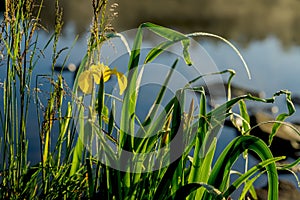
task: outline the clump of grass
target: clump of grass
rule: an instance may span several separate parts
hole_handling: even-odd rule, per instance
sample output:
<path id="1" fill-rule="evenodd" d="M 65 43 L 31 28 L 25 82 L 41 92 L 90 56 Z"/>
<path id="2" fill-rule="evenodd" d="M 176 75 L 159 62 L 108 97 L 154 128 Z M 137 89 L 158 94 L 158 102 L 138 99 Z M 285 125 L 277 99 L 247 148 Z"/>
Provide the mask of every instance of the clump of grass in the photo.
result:
<path id="1" fill-rule="evenodd" d="M 178 89 L 160 112 L 156 105 L 160 105 L 166 94 L 166 90 L 179 60 L 170 63 L 170 70 L 145 119 L 139 119 L 136 113 L 140 82 L 144 68 L 174 44 L 182 43 L 182 57 L 188 66 L 193 64 L 189 54 L 190 37 L 211 36 L 222 40 L 230 45 L 245 62 L 235 47 L 222 37 L 205 33 L 184 34 L 152 23 L 143 23 L 138 29 L 131 50 L 121 35 L 113 32 L 106 14 L 107 0 L 92 0 L 94 17 L 91 27 L 87 53 L 83 58 L 73 87 L 72 102 L 65 102 L 64 96 L 68 92 L 61 74 L 40 75 L 36 77 L 36 86 L 41 77 L 50 82 L 49 98 L 43 110 L 37 106 L 40 144 L 40 162 L 35 165 L 28 164 L 28 143 L 26 129 L 32 90 L 31 86 L 32 72 L 35 68 L 38 59 L 36 45 L 38 41 L 35 32 L 39 26 L 39 16 L 43 1 L 38 7 L 38 11 L 35 15 L 33 11 L 34 4 L 32 0 L 19 1 L 6 1 L 5 24 L 0 36 L 4 49 L 7 74 L 4 82 L 3 111 L 1 106 L 1 129 L 0 195 L 5 198 L 21 199 L 76 199 L 80 198 L 131 199 L 228 199 L 235 190 L 244 186 L 240 199 L 244 199 L 248 191 L 255 196 L 253 182 L 264 173 L 268 174 L 269 190 L 268 199 L 278 199 L 278 175 L 275 163 L 285 157 L 273 157 L 267 145 L 260 139 L 249 134 L 251 129 L 245 101 L 255 101 L 265 103 L 272 103 L 278 95 L 285 95 L 288 112 L 279 115 L 270 136 L 270 142 L 283 121 L 295 111 L 289 91 L 280 91 L 270 98 L 264 99 L 248 95 L 230 98 L 223 104 L 210 110 L 207 109 L 207 96 L 203 88 L 193 85 L 196 81 L 206 76 L 218 74 L 229 74 L 227 91 L 230 95 L 230 82 L 235 74 L 233 69 L 206 75 L 200 75 L 193 80 L 189 80 L 184 87 Z M 126 75 L 105 65 L 101 59 L 102 45 L 112 37 L 120 37 L 129 50 L 129 61 Z M 242 125 L 235 124 L 242 134 L 229 143 L 213 165 L 218 134 L 225 119 L 236 116 L 242 119 Z M 252 151 L 260 157 L 262 161 L 253 167 L 240 173 L 240 177 L 232 181 L 230 176 L 233 164 L 241 154 L 247 155 L 247 151 Z M 53 36 L 47 43 L 45 49 L 53 40 L 52 67 L 53 72 L 57 59 L 65 49 L 57 50 L 62 24 L 62 10 L 56 0 L 56 23 Z M 148 52 L 143 61 L 141 55 L 144 28 L 165 39 Z M 121 96 L 117 97 L 105 90 L 105 83 L 113 74 L 117 78 Z M 199 98 L 187 101 L 185 97 L 191 91 L 199 94 Z M 288 169 L 299 163 L 296 161 L 290 165 L 280 166 L 280 169 Z M 121 111 L 116 110 L 115 101 L 122 103 Z M 240 107 L 240 113 L 234 113 L 231 109 L 235 106 Z M 116 125 L 115 118 L 120 118 L 120 124 Z M 184 106 L 189 104 L 189 109 L 185 111 Z M 85 105 L 85 99 L 89 99 L 89 104 Z M 140 128 L 134 127 L 137 122 Z M 39 101 L 38 93 L 35 100 Z M 58 129 L 53 128 L 56 123 Z M 199 111 L 195 113 L 196 106 Z"/>
<path id="2" fill-rule="evenodd" d="M 145 120 L 141 121 L 136 115 L 136 105 L 138 97 L 139 75 L 145 66 L 157 57 L 170 46 L 178 42 L 182 42 L 184 59 L 188 65 L 192 63 L 188 53 L 189 37 L 208 34 L 198 33 L 186 35 L 151 23 L 144 23 L 139 28 L 130 55 L 127 74 L 128 85 L 122 100 L 122 109 L 120 113 L 116 112 L 112 105 L 111 110 L 105 111 L 104 99 L 109 97 L 105 93 L 102 80 L 97 91 L 90 96 L 93 100 L 90 106 L 90 111 L 85 115 L 86 121 L 84 119 L 83 107 L 79 106 L 79 122 L 80 128 L 78 141 L 74 151 L 78 153 L 77 158 L 81 157 L 84 150 L 83 143 L 88 147 L 92 142 L 86 139 L 85 134 L 97 135 L 98 148 L 95 153 L 102 156 L 90 163 L 92 158 L 85 157 L 88 161 L 89 187 L 92 191 L 91 196 L 97 195 L 109 199 L 180 199 L 186 197 L 190 199 L 227 199 L 231 193 L 242 185 L 247 184 L 243 193 L 244 197 L 249 189 L 254 192 L 252 182 L 248 179 L 265 167 L 269 180 L 269 199 L 278 199 L 278 177 L 275 162 L 285 157 L 274 158 L 267 145 L 260 139 L 247 134 L 242 135 L 231 142 L 219 157 L 216 163 L 212 165 L 217 140 L 216 133 L 221 127 L 225 118 L 235 115 L 231 109 L 234 105 L 239 105 L 241 109 L 241 117 L 244 123 L 239 129 L 245 133 L 251 130 L 245 105 L 243 100 L 257 101 L 267 103 L 272 103 L 277 95 L 286 95 L 289 113 L 282 114 L 278 119 L 282 119 L 294 113 L 294 108 L 290 100 L 290 93 L 286 91 L 281 91 L 269 99 L 263 99 L 247 95 L 228 100 L 222 105 L 208 112 L 206 108 L 206 95 L 203 89 L 196 87 L 191 87 L 191 83 L 203 78 L 203 74 L 187 83 L 186 87 L 179 89 L 166 106 L 163 113 L 158 113 L 154 106 L 162 102 L 168 82 L 178 61 L 176 60 L 173 64 L 163 86 Z M 234 163 L 240 155 L 248 150 L 253 151 L 263 160 L 260 164 L 248 170 L 230 185 L 230 172 Z M 149 51 L 145 59 L 140 62 L 141 47 L 143 34 L 143 27 L 167 39 Z M 185 94 L 188 90 L 200 93 L 199 110 L 198 114 L 193 113 L 195 101 L 190 102 L 190 109 L 188 115 L 183 115 L 184 111 L 182 107 L 185 103 Z M 83 158 L 73 160 L 73 174 L 82 164 Z M 119 127 L 113 123 L 114 113 L 119 114 L 121 121 Z M 231 70 L 227 70 L 218 74 L 226 73 L 230 74 L 228 91 L 230 89 L 230 82 L 235 73 Z M 75 87 L 74 91 L 83 99 L 87 96 Z M 106 177 L 98 182 L 92 177 Z M 174 152 L 183 152 L 178 157 L 174 158 Z M 140 128 L 135 130 L 134 123 L 140 123 Z M 151 120 L 157 113 L 159 117 L 155 120 Z M 139 71 L 138 67 L 140 63 L 144 66 Z M 92 162 L 96 167 L 97 171 L 93 171 Z M 123 152 L 132 152 L 130 157 Z M 94 117 L 97 111 L 98 122 Z M 277 129 L 278 123 L 274 128 L 274 134 Z M 161 151 L 160 147 L 165 147 L 165 151 Z M 116 137 L 113 136 L 112 132 L 116 132 Z M 133 135 L 143 135 L 137 138 Z M 108 145 L 112 140 L 114 145 Z M 99 185 L 99 190 L 94 186 Z M 163 165 L 167 161 L 167 166 Z"/>
<path id="3" fill-rule="evenodd" d="M 2 185 L 0 193 L 3 197 L 21 196 L 27 192 L 33 194 L 37 193 L 33 187 L 30 192 L 24 176 L 28 171 L 29 167 L 27 162 L 28 146 L 26 131 L 29 103 L 31 99 L 30 91 L 31 79 L 32 72 L 35 68 L 36 56 L 34 49 L 36 48 L 37 37 L 35 37 L 35 32 L 39 27 L 38 23 L 41 6 L 39 4 L 35 18 L 33 13 L 34 1 L 28 0 L 26 1 L 5 1 L 6 10 L 4 14 L 4 26 L 1 33 L 1 42 L 4 47 L 4 60 L 6 67 L 6 78 L 4 81 L 3 104 L 1 107 L 1 122 L 2 132 L 1 137 L 2 141 L 1 152 L 1 179 Z M 28 50 L 32 47 L 33 51 Z"/>

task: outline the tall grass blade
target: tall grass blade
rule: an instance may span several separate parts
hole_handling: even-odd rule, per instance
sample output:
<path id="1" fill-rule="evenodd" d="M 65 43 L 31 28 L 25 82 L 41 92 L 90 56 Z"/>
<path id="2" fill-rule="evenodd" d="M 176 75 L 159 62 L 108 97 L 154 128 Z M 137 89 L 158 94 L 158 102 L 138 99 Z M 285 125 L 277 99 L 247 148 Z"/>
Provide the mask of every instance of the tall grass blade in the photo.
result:
<path id="1" fill-rule="evenodd" d="M 166 167 L 167 169 L 165 173 L 160 176 L 162 177 L 158 185 L 153 196 L 153 199 L 161 200 L 165 199 L 168 195 L 170 186 L 171 186 L 172 182 L 172 178 L 175 171 L 178 166 L 179 162 L 180 164 L 181 157 L 179 157 L 172 163 L 168 166 Z"/>
<path id="2" fill-rule="evenodd" d="M 244 100 L 242 100 L 239 102 L 240 114 L 243 120 L 242 121 L 242 126 L 240 131 L 242 135 L 243 135 L 249 131 L 251 127 L 250 126 L 250 119 L 247 109 L 246 104 Z"/>
<path id="3" fill-rule="evenodd" d="M 202 180 L 201 179 L 201 169 L 203 162 L 204 155 L 202 150 L 201 152 L 201 148 L 205 148 L 202 146 L 205 146 L 204 141 L 207 131 L 207 122 L 205 118 L 206 114 L 206 104 L 207 106 L 206 97 L 203 88 L 201 88 L 200 93 L 200 94 L 199 117 L 197 134 L 195 140 L 195 146 L 193 159 L 191 169 L 191 171 L 189 175 L 188 180 L 189 183 L 198 182 L 207 182 Z M 190 199 L 194 198 L 194 195 L 190 195 Z"/>
<path id="4" fill-rule="evenodd" d="M 273 158 L 272 154 L 270 150 L 262 140 L 256 137 L 252 136 L 239 136 L 230 143 L 224 150 L 219 157 L 212 170 L 208 183 L 219 189 L 220 191 L 224 191 L 226 189 L 226 185 L 228 180 L 231 168 L 234 163 L 239 156 L 247 149 L 254 151 L 263 161 Z M 273 163 L 266 166 L 268 174 L 268 180 L 270 184 L 268 186 L 268 191 L 270 191 L 267 198 L 274 200 L 278 199 L 278 176 L 275 164 Z M 207 194 L 203 197 L 206 199 L 210 199 Z"/>
<path id="5" fill-rule="evenodd" d="M 77 94 L 78 90 L 77 92 L 78 88 L 78 80 L 79 76 L 84 70 L 87 64 L 88 58 L 88 54 L 86 54 L 83 58 L 78 69 L 78 71 L 73 84 L 73 93 L 76 94 Z"/>
<path id="6" fill-rule="evenodd" d="M 277 123 L 275 123 L 274 124 L 272 128 L 272 131 L 269 137 L 269 145 L 271 145 L 273 138 L 280 127 L 281 125 L 281 123 L 278 123 L 283 121 L 288 117 L 292 115 L 296 110 L 292 102 L 291 97 L 291 92 L 284 90 L 278 92 L 274 95 L 278 96 L 282 94 L 285 94 L 286 96 L 286 106 L 287 104 L 288 113 L 283 113 L 277 116 L 276 119 Z"/>
<path id="7" fill-rule="evenodd" d="M 227 198 L 223 197 L 222 192 L 217 189 L 211 185 L 210 185 L 206 183 L 198 182 L 200 183 L 189 183 L 183 186 L 179 189 L 167 199 L 170 200 L 179 200 L 183 199 L 193 192 L 197 190 L 198 189 L 203 188 L 210 194 L 214 197 L 219 199 L 222 200 L 227 200 L 225 199 Z"/>
<path id="8" fill-rule="evenodd" d="M 95 192 L 94 189 L 94 182 L 92 168 L 92 164 L 91 166 L 92 161 L 90 159 L 86 159 L 87 171 L 88 179 L 87 183 L 88 181 L 88 188 L 89 194 L 88 192 L 89 198 L 93 198 Z"/>
<path id="9" fill-rule="evenodd" d="M 249 180 L 246 181 L 243 190 L 240 195 L 239 200 L 241 200 L 245 199 L 247 194 L 249 193 L 253 199 L 258 199 L 254 186 L 255 185 L 253 185 L 256 180 L 264 173 L 265 173 L 265 171 L 261 171 L 259 174 Z"/>
<path id="10" fill-rule="evenodd" d="M 134 42 L 130 58 L 128 65 L 128 86 L 125 92 L 121 114 L 120 129 L 120 148 L 124 148 L 128 150 L 132 149 L 131 139 L 126 139 L 131 135 L 129 134 L 134 134 L 134 121 L 135 111 L 138 93 L 138 67 L 139 63 L 142 40 L 143 35 L 142 34 L 142 30 L 141 25 L 138 29 Z M 127 181 L 126 185 L 129 186 L 128 183 Z"/>
<path id="11" fill-rule="evenodd" d="M 131 53 L 130 58 L 128 65 L 128 85 L 124 95 L 122 108 L 121 113 L 120 128 L 119 147 L 118 145 L 121 160 L 124 160 L 125 165 L 128 165 L 128 171 L 123 173 L 122 180 L 124 184 L 125 195 L 127 195 L 131 185 L 131 178 L 129 170 L 131 161 L 129 161 L 125 158 L 123 158 L 124 154 L 122 154 L 122 150 L 131 151 L 134 147 L 133 140 L 135 121 L 135 112 L 138 94 L 139 83 L 140 79 L 138 77 L 138 67 L 139 63 L 141 46 L 143 37 L 141 25 L 138 29 L 134 42 Z M 142 70 L 140 73 L 142 74 Z"/>
<path id="12" fill-rule="evenodd" d="M 100 78 L 100 80 L 98 92 L 98 98 L 97 96 L 98 102 L 97 112 L 98 114 L 98 121 L 100 131 L 102 128 L 102 114 L 104 107 L 104 82 L 103 75 L 101 75 Z"/>
<path id="13" fill-rule="evenodd" d="M 83 140 L 85 132 L 84 112 L 84 109 L 82 105 L 79 105 L 79 117 L 78 115 L 79 121 L 79 132 L 77 140 L 77 142 L 74 149 L 73 156 L 72 164 L 70 172 L 70 176 L 72 176 L 76 173 L 79 168 L 81 163 L 84 150 L 84 144 L 82 140 Z"/>
<path id="14" fill-rule="evenodd" d="M 157 118 L 152 124 L 149 129 L 147 135 L 151 135 L 151 137 L 148 137 L 145 139 L 140 140 L 142 141 L 136 142 L 138 144 L 136 152 L 148 152 L 152 150 L 156 144 L 156 143 L 161 135 L 157 134 L 163 127 L 165 123 L 165 120 L 169 118 L 174 108 L 174 104 L 176 97 L 175 97 L 171 99 L 166 106 L 165 105 L 164 111 L 161 112 Z"/>
<path id="15" fill-rule="evenodd" d="M 167 87 L 168 84 L 170 80 L 176 66 L 177 66 L 178 60 L 179 59 L 176 59 L 171 68 L 168 74 L 167 75 L 165 80 L 157 96 L 148 113 L 146 117 L 144 122 L 143 123 L 143 127 L 148 126 L 154 118 L 157 113 L 158 109 L 158 106 L 156 105 L 160 105 L 166 91 Z M 139 135 L 139 134 L 140 133 L 136 134 Z M 152 127 L 151 125 L 150 127 Z"/>
<path id="16" fill-rule="evenodd" d="M 234 191 L 239 187 L 241 186 L 241 184 L 246 182 L 250 177 L 264 168 L 267 168 L 268 165 L 275 164 L 275 162 L 285 159 L 285 156 L 281 156 L 283 157 L 270 158 L 261 162 L 250 169 L 245 173 L 241 175 L 238 179 L 234 181 L 231 185 L 223 194 L 225 198 L 228 198 L 230 194 Z M 274 191 L 270 191 L 270 193 L 272 192 Z M 270 196 L 269 194 L 269 198 L 270 200 Z M 271 173 L 271 172 L 272 171 L 268 172 Z"/>
<path id="17" fill-rule="evenodd" d="M 154 24 L 148 22 L 143 24 L 142 23 L 142 27 L 145 27 L 155 33 L 170 41 L 163 42 L 152 49 L 148 54 L 144 62 L 145 63 L 151 62 L 153 60 L 159 55 L 163 52 L 169 47 L 176 43 L 181 41 L 183 48 L 183 53 L 184 59 L 187 65 L 192 65 L 192 62 L 188 50 L 190 43 L 189 38 L 183 34 L 174 30 L 167 28 Z"/>
<path id="18" fill-rule="evenodd" d="M 204 32 L 197 32 L 195 33 L 188 34 L 185 36 L 189 37 L 193 37 L 206 36 L 219 39 L 229 45 L 236 53 L 239 57 L 242 62 L 245 69 L 247 73 L 249 79 L 251 79 L 251 74 L 248 66 L 246 62 L 241 54 L 237 48 L 230 42 L 224 38 L 218 35 L 213 34 Z"/>

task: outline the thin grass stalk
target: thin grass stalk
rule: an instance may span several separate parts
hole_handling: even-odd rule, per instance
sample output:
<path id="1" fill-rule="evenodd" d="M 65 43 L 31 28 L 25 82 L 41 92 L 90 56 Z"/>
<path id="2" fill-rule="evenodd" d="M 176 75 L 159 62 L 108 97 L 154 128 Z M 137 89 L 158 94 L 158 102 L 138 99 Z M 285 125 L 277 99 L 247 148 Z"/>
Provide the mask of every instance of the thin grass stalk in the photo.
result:
<path id="1" fill-rule="evenodd" d="M 94 15 L 93 16 L 93 21 L 92 26 L 90 32 L 91 34 L 89 38 L 88 45 L 88 51 L 86 56 L 84 60 L 81 64 L 79 70 L 79 74 L 90 64 L 96 63 L 100 62 L 100 55 L 101 43 L 105 40 L 104 36 L 104 31 L 103 27 L 105 26 L 105 22 L 104 18 L 106 10 L 106 6 L 107 2 L 106 0 L 93 0 L 92 3 Z M 78 158 L 82 156 L 80 156 L 81 153 L 85 160 L 86 156 L 83 153 L 83 144 L 78 144 L 84 142 L 79 140 L 83 139 L 79 137 L 76 144 L 72 162 L 73 162 L 72 168 L 70 174 L 71 176 L 75 173 L 78 168 L 80 160 L 82 160 Z M 84 141 L 90 148 L 92 145 L 92 141 L 94 134 L 95 130 L 93 125 L 88 125 L 90 130 L 90 141 Z M 95 108 L 95 103 L 94 98 L 96 90 L 93 90 L 92 95 L 92 99 L 90 104 L 91 108 Z M 89 119 L 94 119 L 94 111 L 90 109 L 89 112 Z M 77 92 L 77 77 L 74 84 L 74 91 Z M 79 119 L 80 126 L 86 126 L 83 121 Z M 91 154 L 88 154 L 88 159 L 91 160 L 92 158 Z M 81 137 L 84 133 L 84 129 L 80 131 Z M 102 117 L 99 116 L 99 123 Z M 99 162 L 96 168 L 100 169 L 99 168 Z M 95 171 L 97 177 L 98 170 Z M 99 22 L 99 17 L 101 19 Z"/>
<path id="2" fill-rule="evenodd" d="M 43 192 L 45 196 L 48 192 L 49 187 L 50 189 L 50 181 L 49 183 L 50 178 L 49 173 L 50 175 L 50 168 L 49 170 L 50 165 L 51 143 L 51 139 L 50 135 L 51 133 L 56 111 L 60 109 L 56 106 L 56 98 L 59 98 L 56 90 L 59 90 L 59 88 L 55 88 L 55 84 L 50 84 L 50 98 L 47 103 L 46 112 L 45 110 L 44 117 L 42 127 L 41 139 L 43 148 L 41 152 L 43 156 L 41 161 L 43 170 L 42 174 L 43 186 Z M 52 74 L 49 82 L 54 83 L 53 79 L 54 75 L 54 67 L 56 63 L 58 57 L 63 50 L 57 51 L 57 45 L 59 36 L 61 32 L 62 26 L 62 12 L 59 7 L 58 0 L 55 0 L 55 20 L 54 35 L 54 39 L 52 49 Z"/>
<path id="3" fill-rule="evenodd" d="M 21 178 L 27 170 L 27 155 L 28 145 L 26 133 L 26 128 L 30 95 L 31 69 L 33 68 L 31 59 L 28 67 L 28 52 L 29 54 L 33 35 L 37 26 L 37 22 L 31 21 L 33 10 L 33 0 L 22 1 L 6 1 L 5 22 L 7 39 L 1 38 L 2 42 L 5 44 L 7 55 L 7 71 L 4 94 L 4 117 L 6 122 L 4 126 L 4 139 L 9 147 L 9 151 L 7 153 L 6 143 L 4 146 L 4 153 L 8 155 L 8 163 L 5 155 L 2 163 L 8 164 L 13 170 L 9 170 L 12 174 L 10 181 L 7 182 L 15 193 L 23 187 L 25 186 Z M 37 18 L 40 16 L 38 11 Z"/>
<path id="4" fill-rule="evenodd" d="M 9 169 L 9 172 L 13 172 L 6 177 L 10 177 L 13 179 L 9 180 L 8 181 L 7 186 L 11 184 L 12 189 L 16 194 L 17 190 L 17 176 L 16 178 L 14 171 L 18 174 L 20 170 L 19 171 L 18 166 L 13 167 L 11 167 L 15 165 L 14 160 L 14 156 L 16 155 L 14 151 L 15 149 L 15 139 L 14 141 L 15 133 L 15 128 L 19 125 L 15 125 L 16 121 L 14 121 L 16 116 L 15 112 L 16 110 L 15 105 L 16 105 L 15 101 L 16 99 L 14 96 L 16 88 L 15 82 L 13 82 L 15 77 L 14 76 L 14 72 L 10 65 L 15 63 L 14 62 L 16 59 L 12 56 L 15 54 L 9 54 L 7 60 L 7 72 L 5 88 L 5 100 L 5 108 L 4 110 L 5 114 L 5 118 L 6 124 L 4 129 L 6 129 L 4 133 L 7 140 L 8 141 L 4 141 L 7 142 L 9 146 L 8 156 L 9 158 L 8 163 L 8 167 L 13 169 Z M 13 39 L 14 38 L 9 36 L 9 31 L 10 31 L 9 27 L 10 23 L 9 19 L 6 19 L 7 36 L 7 40 L 5 42 L 7 50 L 8 49 L 14 45 Z M 13 27 L 16 26 L 16 23 L 13 23 Z M 7 8 L 12 6 L 7 4 Z M 4 162 L 6 166 L 6 160 L 2 161 Z M 14 60 L 13 61 L 12 63 L 10 59 Z M 17 154 L 19 154 L 18 150 L 17 149 Z M 12 121 L 15 124 L 11 124 Z"/>
<path id="5" fill-rule="evenodd" d="M 61 51 L 57 51 L 57 46 L 59 39 L 60 34 L 61 34 L 63 22 L 62 21 L 62 17 L 63 13 L 62 8 L 60 8 L 59 4 L 59 0 L 55 0 L 55 19 L 54 36 L 53 46 L 52 49 L 53 49 L 52 56 L 52 78 L 54 75 L 54 68 L 57 60 Z"/>
<path id="6" fill-rule="evenodd" d="M 130 134 L 134 134 L 134 124 L 135 120 L 134 115 L 135 111 L 138 92 L 137 89 L 139 84 L 138 77 L 138 70 L 139 54 L 142 41 L 142 31 L 140 26 L 138 32 L 135 39 L 128 66 L 128 73 L 129 71 L 128 80 L 129 84 L 125 92 L 121 114 L 120 131 L 120 136 L 119 147 L 118 152 L 121 154 L 120 157 L 123 162 L 123 158 L 122 149 L 130 151 L 132 150 L 132 142 Z M 129 166 L 130 166 L 128 161 L 124 161 L 128 167 L 128 171 L 122 173 L 122 181 L 124 185 L 124 195 L 127 196 L 131 183 L 131 179 Z"/>
<path id="7" fill-rule="evenodd" d="M 83 141 L 82 141 L 84 137 L 84 109 L 82 105 L 79 105 L 78 112 L 79 113 L 78 116 L 80 129 L 79 130 L 77 142 L 74 148 L 72 164 L 70 171 L 70 174 L 71 178 L 74 174 L 75 175 L 79 168 L 81 163 L 84 150 Z"/>
<path id="8" fill-rule="evenodd" d="M 207 120 L 205 119 L 206 113 L 206 97 L 203 89 L 200 94 L 200 103 L 199 108 L 200 106 L 199 113 L 198 127 L 197 134 L 195 140 L 195 146 L 193 159 L 191 169 L 191 171 L 188 178 L 188 183 L 198 182 L 202 182 L 205 180 L 201 180 L 201 174 L 202 170 L 201 169 L 203 161 L 205 156 L 202 152 L 201 149 L 205 148 L 204 140 L 206 136 L 207 130 Z M 189 199 L 194 199 L 196 194 L 192 195 L 190 195 Z"/>

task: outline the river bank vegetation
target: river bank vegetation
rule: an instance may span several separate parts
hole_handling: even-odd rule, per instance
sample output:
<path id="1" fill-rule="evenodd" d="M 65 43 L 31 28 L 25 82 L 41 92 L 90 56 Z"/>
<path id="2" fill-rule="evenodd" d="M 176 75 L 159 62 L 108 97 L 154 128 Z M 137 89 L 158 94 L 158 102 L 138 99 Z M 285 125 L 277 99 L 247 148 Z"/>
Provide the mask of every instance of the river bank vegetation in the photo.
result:
<path id="1" fill-rule="evenodd" d="M 38 4 L 32 0 L 21 0 L 17 1 L 6 1 L 4 16 L 0 33 L 1 73 L 5 71 L 5 78 L 1 81 L 0 130 L 0 196 L 5 199 L 143 199 L 229 199 L 231 194 L 241 187 L 240 200 L 250 195 L 255 199 L 256 195 L 253 184 L 265 172 L 268 178 L 268 200 L 278 200 L 278 170 L 291 170 L 300 160 L 286 164 L 276 165 L 277 161 L 285 160 L 285 156 L 274 157 L 268 146 L 282 125 L 290 126 L 296 135 L 300 133 L 284 121 L 295 112 L 289 91 L 281 90 L 267 99 L 247 94 L 231 98 L 231 82 L 235 75 L 234 71 L 230 69 L 209 74 L 200 74 L 194 79 L 188 80 L 184 86 L 177 89 L 167 103 L 163 104 L 172 75 L 182 60 L 188 68 L 194 64 L 189 51 L 190 39 L 198 37 L 211 37 L 226 43 L 235 51 L 247 70 L 248 68 L 238 50 L 228 41 L 221 36 L 200 32 L 186 34 L 152 23 L 143 23 L 138 27 L 133 44 L 129 45 L 123 37 L 112 29 L 111 22 L 114 13 L 110 13 L 116 5 L 108 6 L 108 0 L 91 0 L 91 11 L 93 15 L 87 45 L 87 52 L 82 58 L 72 90 L 65 84 L 63 76 L 63 65 L 60 73 L 55 73 L 56 61 L 66 49 L 58 49 L 63 23 L 63 11 L 58 0 L 52 2 L 55 8 L 54 31 L 43 49 L 37 48 L 39 41 L 39 32 L 44 30 L 43 21 L 39 18 L 44 7 L 42 2 Z M 145 118 L 141 120 L 137 115 L 137 103 L 139 96 L 140 81 L 143 77 L 143 70 L 172 46 L 180 43 L 181 56 L 168 64 L 169 70 Z M 268 143 L 258 137 L 251 135 L 251 131 L 260 125 L 251 126 L 246 102 L 253 101 L 268 104 L 273 103 L 279 95 L 285 98 L 287 112 L 278 114 L 276 121 L 262 122 L 262 124 L 273 124 Z M 128 63 L 124 64 L 127 70 L 123 73 L 105 63 L 101 56 L 103 44 L 108 42 L 113 38 L 119 38 L 127 49 Z M 195 83 L 205 77 L 217 75 L 227 77 L 226 85 L 227 100 L 217 107 L 210 107 L 205 89 Z M 240 133 L 225 147 L 220 155 L 215 154 L 219 134 L 225 120 L 230 120 Z M 160 37 L 164 40 L 148 50 L 146 54 L 142 54 L 144 30 Z M 31 156 L 28 147 L 32 141 L 28 140 L 28 134 L 34 134 L 40 147 L 38 163 L 32 163 L 27 159 Z M 51 60 L 52 73 L 32 76 L 33 72 L 39 68 L 38 59 L 49 56 Z M 38 81 L 42 76 L 49 84 L 47 102 L 40 106 Z M 38 130 L 28 133 L 29 120 L 33 115 L 37 116 Z M 243 171 L 233 171 L 233 165 L 240 156 L 244 159 L 245 167 Z M 248 155 L 250 151 L 262 160 L 253 166 L 248 167 Z M 110 79 L 115 79 L 116 94 L 106 90 L 105 86 Z M 49 48 L 53 51 L 51 55 L 44 55 L 43 51 Z M 187 98 L 190 92 L 195 93 L 197 98 Z M 30 109 L 31 101 L 36 103 L 35 109 Z M 115 108 L 117 103 L 122 105 L 120 109 Z M 231 174 L 237 174 L 238 178 L 233 179 Z M 163 110 L 158 109 L 157 105 L 163 105 Z M 233 112 L 234 107 L 239 109 Z"/>

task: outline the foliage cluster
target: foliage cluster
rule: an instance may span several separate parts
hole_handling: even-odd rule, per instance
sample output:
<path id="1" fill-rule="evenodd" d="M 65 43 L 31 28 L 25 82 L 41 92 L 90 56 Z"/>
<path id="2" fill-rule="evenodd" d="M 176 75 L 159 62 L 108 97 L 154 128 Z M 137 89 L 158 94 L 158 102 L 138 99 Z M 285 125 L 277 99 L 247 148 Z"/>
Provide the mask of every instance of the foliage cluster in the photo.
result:
<path id="1" fill-rule="evenodd" d="M 150 23 L 144 23 L 138 28 L 133 46 L 128 53 L 129 60 L 127 73 L 123 74 L 101 63 L 101 46 L 111 38 L 120 37 L 128 48 L 127 44 L 120 34 L 111 31 L 106 14 L 107 0 L 92 0 L 94 17 L 91 27 L 87 53 L 82 59 L 72 93 L 73 102 L 65 102 L 66 86 L 63 81 L 62 72 L 58 75 L 54 75 L 54 66 L 62 51 L 57 49 L 62 26 L 62 11 L 57 0 L 55 1 L 56 13 L 55 31 L 45 46 L 47 49 L 53 42 L 52 67 L 52 74 L 48 76 L 51 86 L 47 104 L 43 110 L 38 106 L 35 111 L 38 117 L 40 150 L 40 162 L 32 166 L 27 160 L 29 152 L 27 134 L 28 118 L 32 112 L 29 108 L 33 92 L 38 103 L 38 88 L 32 88 L 32 73 L 38 63 L 39 55 L 36 47 L 39 40 L 37 29 L 41 28 L 39 16 L 44 3 L 36 5 L 33 0 L 6 1 L 6 9 L 0 37 L 4 58 L 2 62 L 6 67 L 6 75 L 3 85 L 3 101 L 0 112 L 1 127 L 0 142 L 0 196 L 5 199 L 56 199 L 85 198 L 90 199 L 98 197 L 106 199 L 228 199 L 237 188 L 244 187 L 240 199 L 244 199 L 248 191 L 255 198 L 253 182 L 264 173 L 268 174 L 269 190 L 268 199 L 278 199 L 278 174 L 275 162 L 285 157 L 274 157 L 266 144 L 260 139 L 251 135 L 251 128 L 245 101 L 256 101 L 266 103 L 272 103 L 278 95 L 285 95 L 288 112 L 279 115 L 270 136 L 270 142 L 283 121 L 295 111 L 291 99 L 291 94 L 287 91 L 280 91 L 271 98 L 264 99 L 248 95 L 230 98 L 223 104 L 210 110 L 207 109 L 207 95 L 202 87 L 192 86 L 196 81 L 206 76 L 214 74 L 202 75 L 188 82 L 185 87 L 179 88 L 161 113 L 157 107 L 164 98 L 169 81 L 179 61 L 170 62 L 170 70 L 146 118 L 140 120 L 136 115 L 140 80 L 143 68 L 177 42 L 182 44 L 182 57 L 188 65 L 192 64 L 189 54 L 190 38 L 204 36 L 215 37 L 227 43 L 240 55 L 234 46 L 222 37 L 206 33 L 183 34 L 173 30 Z M 214 164 L 217 135 L 226 118 L 241 117 L 243 124 L 235 124 L 242 134 L 229 143 Z M 252 151 L 261 158 L 261 162 L 239 174 L 239 178 L 231 181 L 232 166 L 241 154 L 247 163 L 247 151 Z M 163 42 L 151 49 L 142 61 L 141 54 L 144 28 L 163 38 Z M 116 75 L 122 97 L 117 97 L 105 91 L 105 83 L 112 75 Z M 188 91 L 199 93 L 199 98 L 187 102 L 185 98 Z M 235 73 L 230 69 L 215 74 L 229 73 L 228 95 L 230 93 L 230 83 Z M 121 112 L 117 111 L 114 105 L 116 101 L 120 101 L 122 105 Z M 233 106 L 239 106 L 240 112 L 235 114 L 232 110 Z M 120 125 L 115 124 L 116 114 L 120 119 Z M 89 105 L 83 104 L 86 98 L 91 99 Z M 188 104 L 190 109 L 186 113 L 183 107 Z M 289 168 L 297 164 L 297 162 L 282 167 Z M 134 128 L 136 123 L 140 125 L 138 129 Z M 197 106 L 199 113 L 193 112 Z M 131 152 L 130 157 L 125 152 Z"/>

